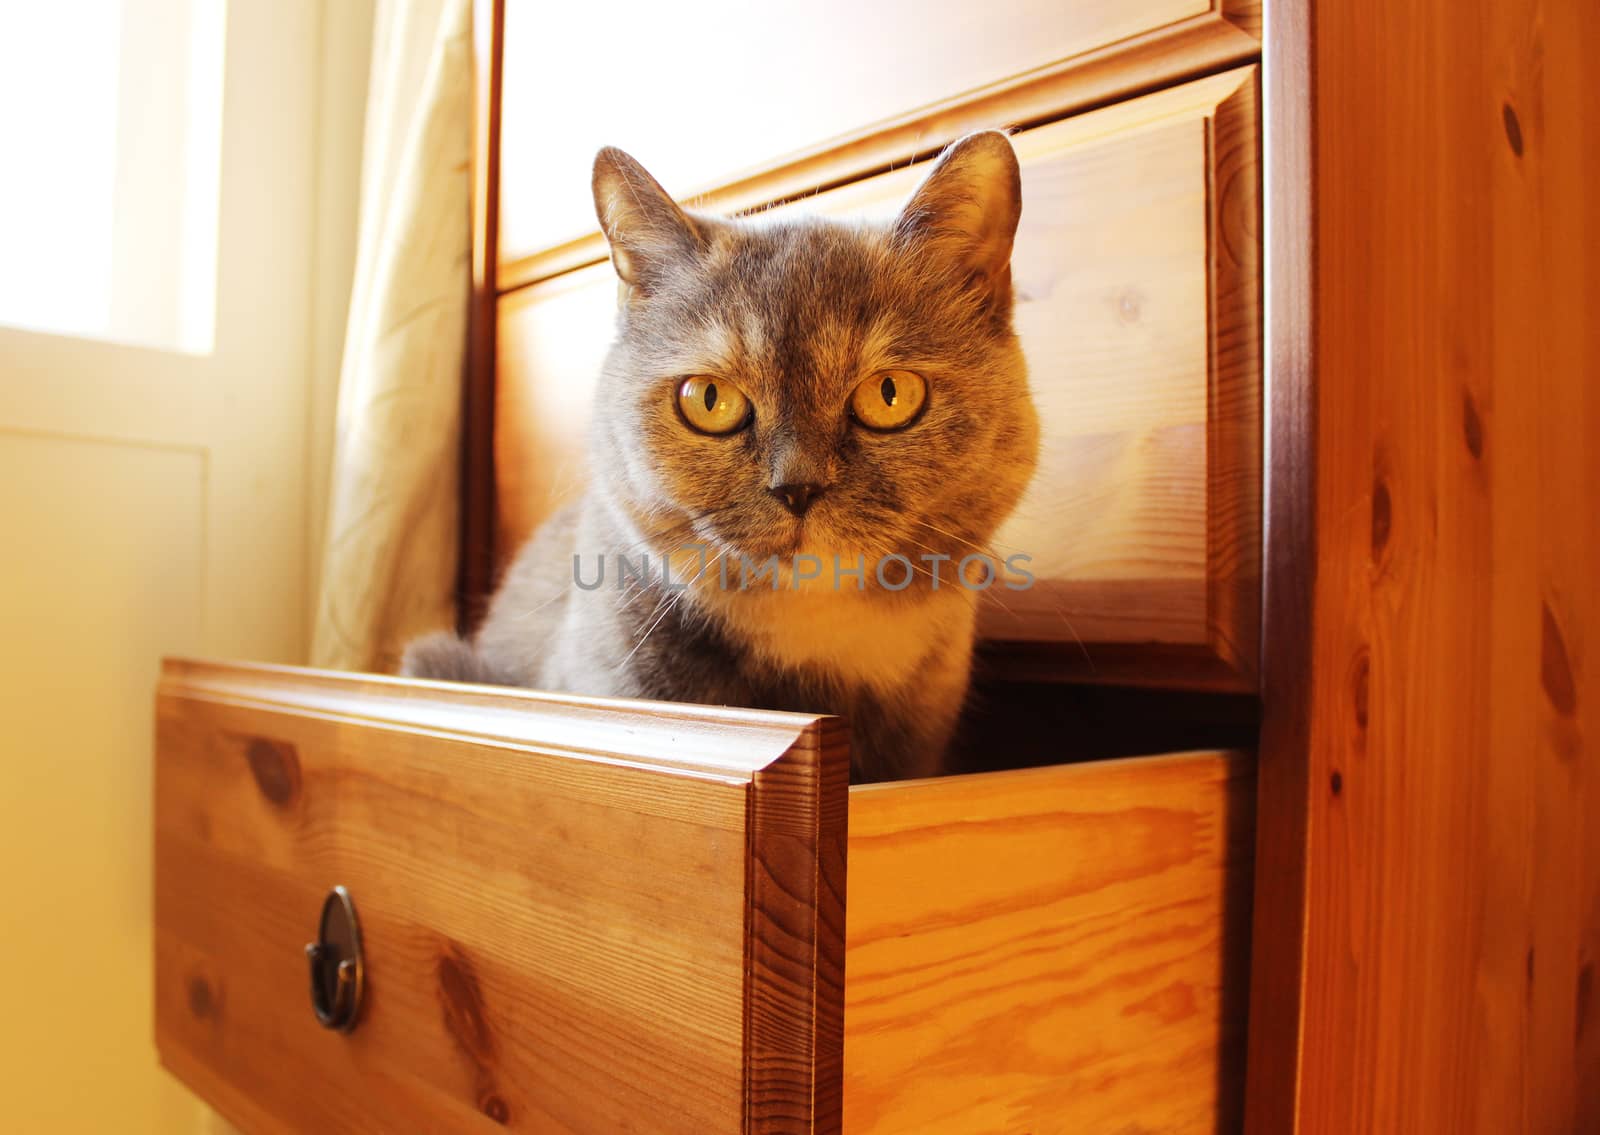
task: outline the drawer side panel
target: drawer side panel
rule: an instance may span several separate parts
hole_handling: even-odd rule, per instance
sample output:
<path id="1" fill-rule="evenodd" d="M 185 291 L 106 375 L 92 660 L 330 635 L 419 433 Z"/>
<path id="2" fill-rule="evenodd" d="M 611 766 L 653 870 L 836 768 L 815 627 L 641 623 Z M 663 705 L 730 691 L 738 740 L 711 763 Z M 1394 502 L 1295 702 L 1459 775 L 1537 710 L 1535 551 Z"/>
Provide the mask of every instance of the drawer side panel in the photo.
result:
<path id="1" fill-rule="evenodd" d="M 850 801 L 844 1128 L 847 1135 L 969 1135 L 973 1132 L 1221 1132 L 1238 1130 L 1252 865 L 1253 760 L 1246 754 L 1200 753 L 1104 762 L 856 789 Z"/>

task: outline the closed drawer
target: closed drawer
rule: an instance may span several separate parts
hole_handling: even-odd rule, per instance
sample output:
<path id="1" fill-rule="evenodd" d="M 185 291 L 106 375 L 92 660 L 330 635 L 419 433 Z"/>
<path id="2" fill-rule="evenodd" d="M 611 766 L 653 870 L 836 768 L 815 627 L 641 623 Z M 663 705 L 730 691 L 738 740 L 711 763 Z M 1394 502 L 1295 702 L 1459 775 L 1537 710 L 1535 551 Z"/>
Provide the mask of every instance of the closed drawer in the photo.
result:
<path id="1" fill-rule="evenodd" d="M 843 733 L 832 719 L 590 699 L 274 668 L 168 662 L 158 698 L 156 813 L 156 1019 L 162 1061 L 247 1132 L 475 1131 L 928 1133 L 1229 1130 L 1237 1118 L 1252 836 L 1252 761 L 1246 754 L 1205 752 L 848 789 Z M 305 948 L 328 888 L 351 891 L 365 940 L 366 1000 L 352 1032 L 323 1030 L 311 1011 Z"/>
<path id="2" fill-rule="evenodd" d="M 519 282 L 544 274 L 544 266 L 520 263 L 568 243 L 598 249 L 587 171 L 597 147 L 610 143 L 635 152 L 668 187 L 715 196 L 720 208 L 758 206 L 895 165 L 970 128 L 1039 119 L 1224 66 L 1259 51 L 1260 0 L 1008 0 L 982 7 L 956 0 L 884 0 L 867 6 L 842 0 L 777 0 L 755 7 L 730 0 L 699 0 L 691 6 L 640 6 L 629 11 L 627 35 L 616 35 L 617 13 L 605 8 L 505 5 L 498 251 L 508 277 Z M 602 60 L 583 47 L 605 44 Z"/>
<path id="3" fill-rule="evenodd" d="M 1258 105 L 1256 68 L 1246 67 L 1019 133 L 1013 139 L 1022 164 L 1024 208 L 1013 260 L 1017 318 L 1044 430 L 1039 470 L 1032 489 L 996 542 L 997 559 L 1026 553 L 1037 582 L 1029 591 L 991 591 L 980 628 L 987 641 L 1009 643 L 1002 664 L 1021 675 L 1244 691 L 1256 688 L 1260 593 L 1261 414 Z M 583 436 L 596 375 L 612 334 L 616 288 L 610 265 L 601 264 L 520 289 L 501 300 L 496 451 L 501 556 L 508 556 L 537 524 L 584 486 Z M 922 172 L 912 167 L 808 199 L 807 209 L 847 215 L 892 215 Z"/>

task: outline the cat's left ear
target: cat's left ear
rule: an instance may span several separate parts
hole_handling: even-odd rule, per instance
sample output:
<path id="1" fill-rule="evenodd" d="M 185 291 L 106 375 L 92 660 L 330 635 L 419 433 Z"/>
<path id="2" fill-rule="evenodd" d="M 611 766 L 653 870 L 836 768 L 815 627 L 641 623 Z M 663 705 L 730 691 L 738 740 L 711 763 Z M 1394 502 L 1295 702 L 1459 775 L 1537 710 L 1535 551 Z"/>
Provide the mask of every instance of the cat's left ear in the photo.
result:
<path id="1" fill-rule="evenodd" d="M 946 148 L 896 220 L 892 231 L 897 244 L 943 259 L 996 298 L 1009 298 L 1011 251 L 1021 212 L 1021 183 L 1019 165 L 1011 143 L 1003 132 L 990 130 L 967 135 Z"/>
<path id="2" fill-rule="evenodd" d="M 672 199 L 662 187 L 633 157 L 618 149 L 607 146 L 595 156 L 592 186 L 598 219 L 609 243 L 614 266 L 624 285 L 647 295 L 673 267 L 696 255 L 704 246 L 704 237 L 693 220 Z"/>

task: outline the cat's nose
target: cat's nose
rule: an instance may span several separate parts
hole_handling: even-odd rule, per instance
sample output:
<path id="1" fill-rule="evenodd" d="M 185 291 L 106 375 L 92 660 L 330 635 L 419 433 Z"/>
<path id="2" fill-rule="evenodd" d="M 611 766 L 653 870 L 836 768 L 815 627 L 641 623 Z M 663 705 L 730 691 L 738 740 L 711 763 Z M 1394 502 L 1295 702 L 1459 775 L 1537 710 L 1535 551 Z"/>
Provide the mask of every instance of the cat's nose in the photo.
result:
<path id="1" fill-rule="evenodd" d="M 797 517 L 803 517 L 813 503 L 824 491 L 824 485 L 812 483 L 790 483 L 772 487 L 769 491 L 779 498 L 788 510 Z"/>

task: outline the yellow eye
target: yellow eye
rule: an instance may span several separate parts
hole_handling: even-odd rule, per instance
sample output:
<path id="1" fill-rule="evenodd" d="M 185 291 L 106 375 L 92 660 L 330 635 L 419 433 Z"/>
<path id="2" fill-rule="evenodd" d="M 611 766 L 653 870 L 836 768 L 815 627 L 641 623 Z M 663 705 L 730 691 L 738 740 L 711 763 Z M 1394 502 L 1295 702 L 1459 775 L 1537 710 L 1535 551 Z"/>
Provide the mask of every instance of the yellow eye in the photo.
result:
<path id="1" fill-rule="evenodd" d="M 855 417 L 862 425 L 875 430 L 896 430 L 909 425 L 918 415 L 926 401 L 927 391 L 925 380 L 914 372 L 903 370 L 887 370 L 876 373 L 857 386 L 851 397 L 851 409 Z"/>
<path id="2" fill-rule="evenodd" d="M 730 434 L 748 424 L 752 416 L 749 400 L 736 386 L 711 376 L 697 375 L 685 379 L 678 388 L 677 399 L 680 411 L 688 424 L 699 432 L 715 435 Z"/>

